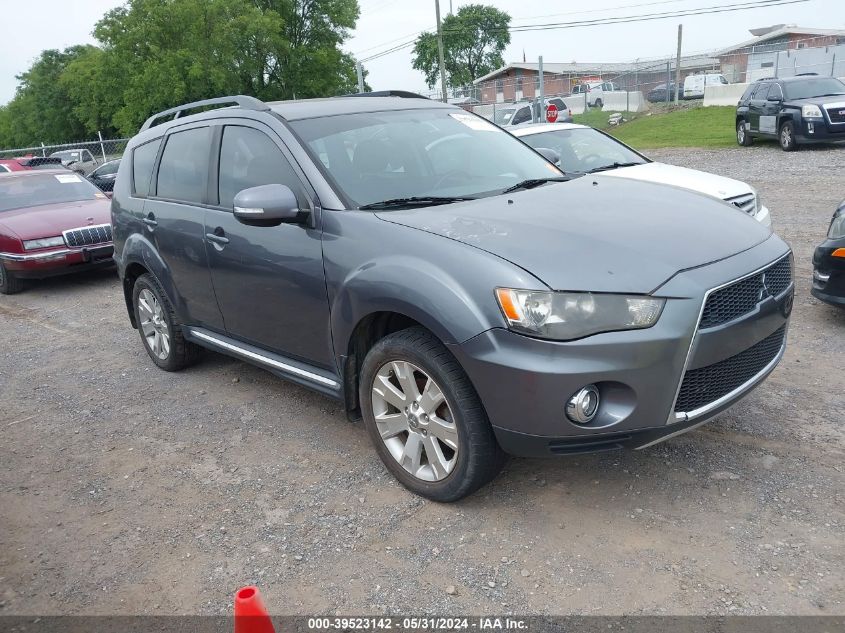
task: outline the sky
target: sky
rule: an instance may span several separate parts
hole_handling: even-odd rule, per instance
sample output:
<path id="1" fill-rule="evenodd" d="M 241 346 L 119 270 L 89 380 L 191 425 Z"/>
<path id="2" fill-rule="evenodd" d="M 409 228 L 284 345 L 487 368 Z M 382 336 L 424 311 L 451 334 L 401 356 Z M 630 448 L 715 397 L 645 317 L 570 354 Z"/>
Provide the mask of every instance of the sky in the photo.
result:
<path id="1" fill-rule="evenodd" d="M 514 33 L 504 56 L 506 62 L 522 61 L 523 55 L 532 62 L 541 54 L 546 62 L 621 62 L 675 55 L 677 24 L 684 24 L 683 54 L 706 52 L 751 39 L 748 29 L 783 23 L 816 28 L 845 28 L 845 0 L 810 0 L 804 3 L 710 15 L 692 16 L 635 23 L 557 30 Z M 25 71 L 44 48 L 62 48 L 81 43 L 96 43 L 91 34 L 95 23 L 109 9 L 123 4 L 123 0 L 38 0 L 31 2 L 0 0 L 3 21 L 0 25 L 0 39 L 4 44 L 0 62 L 0 103 L 6 103 L 13 97 L 17 82 L 15 76 Z M 412 39 L 419 31 L 435 29 L 435 0 L 359 0 L 361 14 L 356 29 L 343 47 L 361 59 Z M 487 4 L 491 4 L 511 15 L 513 25 L 548 22 L 561 22 L 672 11 L 744 2 L 749 0 L 592 0 L 588 3 L 550 2 L 546 0 L 475 0 Z M 423 76 L 411 66 L 411 49 L 407 48 L 364 63 L 371 88 L 428 91 Z M 442 15 L 470 2 L 458 0 L 440 0 Z"/>

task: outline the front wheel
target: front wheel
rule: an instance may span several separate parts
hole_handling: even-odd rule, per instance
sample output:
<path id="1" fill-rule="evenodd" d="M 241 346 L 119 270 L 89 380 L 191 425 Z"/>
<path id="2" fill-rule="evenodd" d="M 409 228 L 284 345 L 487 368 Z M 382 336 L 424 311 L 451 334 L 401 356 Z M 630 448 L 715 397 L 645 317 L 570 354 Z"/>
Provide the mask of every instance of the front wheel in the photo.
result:
<path id="1" fill-rule="evenodd" d="M 6 269 L 2 262 L 0 262 L 0 294 L 5 294 L 7 295 L 19 293 L 23 288 L 23 282 L 12 273 Z"/>
<path id="2" fill-rule="evenodd" d="M 359 393 L 364 422 L 376 450 L 388 470 L 407 488 L 417 494 L 439 502 L 456 501 L 472 493 L 493 479 L 504 464 L 505 456 L 498 444 L 481 402 L 466 374 L 446 347 L 425 329 L 414 327 L 389 335 L 378 342 L 368 353 L 362 367 Z"/>
<path id="3" fill-rule="evenodd" d="M 603 102 L 601 98 L 600 98 L 595 101 L 595 107 L 599 108 L 600 110 L 603 106 Z"/>
<path id="4" fill-rule="evenodd" d="M 787 121 L 781 126 L 779 136 L 779 141 L 781 148 L 785 151 L 794 151 L 797 146 L 797 142 L 795 138 L 795 132 L 794 125 L 791 121 Z"/>
<path id="5" fill-rule="evenodd" d="M 736 135 L 737 141 L 740 146 L 749 146 L 753 143 L 752 138 L 748 130 L 748 123 L 744 120 L 741 119 L 737 121 L 736 128 Z"/>

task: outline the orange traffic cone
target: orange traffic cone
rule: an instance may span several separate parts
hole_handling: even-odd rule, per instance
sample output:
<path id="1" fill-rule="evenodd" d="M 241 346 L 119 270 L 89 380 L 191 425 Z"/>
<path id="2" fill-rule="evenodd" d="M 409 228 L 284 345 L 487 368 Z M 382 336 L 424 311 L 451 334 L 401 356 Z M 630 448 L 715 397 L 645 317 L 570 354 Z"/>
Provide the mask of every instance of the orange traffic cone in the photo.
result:
<path id="1" fill-rule="evenodd" d="M 238 590 L 235 595 L 234 608 L 234 633 L 275 633 L 270 617 L 256 586 L 247 586 Z"/>

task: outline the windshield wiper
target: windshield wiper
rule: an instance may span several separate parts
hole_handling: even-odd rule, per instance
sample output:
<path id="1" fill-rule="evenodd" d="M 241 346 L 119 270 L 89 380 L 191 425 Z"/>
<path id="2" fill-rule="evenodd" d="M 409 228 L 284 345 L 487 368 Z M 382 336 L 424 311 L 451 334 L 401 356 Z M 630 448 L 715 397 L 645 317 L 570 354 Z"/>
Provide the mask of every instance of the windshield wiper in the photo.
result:
<path id="1" fill-rule="evenodd" d="M 362 210 L 381 210 L 395 208 L 422 206 L 431 206 L 471 200 L 475 200 L 477 198 L 468 196 L 460 197 L 422 196 L 415 196 L 413 197 L 396 198 L 362 205 L 358 208 Z"/>
<path id="2" fill-rule="evenodd" d="M 504 194 L 510 193 L 522 189 L 530 189 L 549 182 L 564 182 L 570 180 L 570 178 L 565 176 L 558 177 L 552 177 L 528 179 L 522 181 L 514 185 L 503 190 L 501 193 Z"/>
<path id="3" fill-rule="evenodd" d="M 625 167 L 640 165 L 645 163 L 639 162 L 614 162 L 614 163 L 594 168 L 585 173 L 592 173 Z"/>
<path id="4" fill-rule="evenodd" d="M 840 96 L 844 94 L 845 94 L 845 93 L 839 92 L 835 92 L 837 93 L 830 93 L 818 95 L 812 96 L 814 97 L 807 97 L 810 98 L 817 98 L 833 96 Z"/>

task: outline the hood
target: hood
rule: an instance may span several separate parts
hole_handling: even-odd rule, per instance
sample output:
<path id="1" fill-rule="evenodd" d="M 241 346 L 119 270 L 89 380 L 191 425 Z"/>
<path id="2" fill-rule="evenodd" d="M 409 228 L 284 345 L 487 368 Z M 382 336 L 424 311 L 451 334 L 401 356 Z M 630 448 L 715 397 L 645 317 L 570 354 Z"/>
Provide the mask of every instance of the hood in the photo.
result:
<path id="1" fill-rule="evenodd" d="M 110 202 L 107 198 L 81 201 L 38 206 L 0 212 L 0 221 L 22 240 L 26 240 L 60 236 L 64 230 L 92 225 L 110 224 Z"/>
<path id="2" fill-rule="evenodd" d="M 811 97 L 800 99 L 789 99 L 784 102 L 784 105 L 799 107 L 809 104 L 816 105 L 820 107 L 825 106 L 830 106 L 833 104 L 838 104 L 845 107 L 845 95 L 841 94 L 837 95 L 833 95 L 817 97 Z"/>
<path id="3" fill-rule="evenodd" d="M 494 254 L 528 271 L 552 289 L 577 291 L 650 293 L 679 271 L 718 261 L 746 250 L 768 239 L 772 231 L 729 205 L 700 194 L 672 187 L 596 174 L 508 195 L 427 208 L 379 212 L 377 216 L 386 221 L 443 236 Z"/>
<path id="4" fill-rule="evenodd" d="M 655 162 L 645 164 L 611 170 L 603 173 L 604 176 L 618 177 L 657 183 L 672 185 L 701 193 L 721 199 L 729 198 L 745 194 L 752 193 L 752 187 L 740 181 L 706 172 Z"/>

